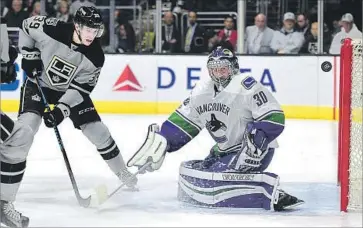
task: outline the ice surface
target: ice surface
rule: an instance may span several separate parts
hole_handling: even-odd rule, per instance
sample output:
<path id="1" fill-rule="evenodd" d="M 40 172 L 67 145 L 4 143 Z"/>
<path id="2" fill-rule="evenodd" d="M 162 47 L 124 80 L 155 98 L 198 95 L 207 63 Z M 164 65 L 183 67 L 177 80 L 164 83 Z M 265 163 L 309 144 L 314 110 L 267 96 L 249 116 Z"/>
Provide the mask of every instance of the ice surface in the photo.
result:
<path id="1" fill-rule="evenodd" d="M 271 212 L 263 210 L 231 209 L 203 209 L 180 204 L 176 199 L 177 189 L 178 169 L 181 161 L 193 159 L 202 159 L 207 155 L 213 142 L 206 132 L 202 132 L 197 138 L 180 151 L 167 156 L 164 165 L 159 171 L 142 175 L 139 179 L 140 192 L 120 192 L 99 208 L 81 208 L 77 204 L 53 130 L 42 126 L 37 134 L 29 156 L 25 176 L 17 198 L 16 207 L 31 219 L 30 223 L 31 227 L 78 226 L 91 227 L 149 226 L 160 227 L 165 226 L 244 227 L 301 227 L 314 226 L 337 227 L 362 227 L 362 214 L 352 213 L 339 213 L 339 189 L 336 183 L 337 175 L 337 126 L 335 122 L 327 121 L 317 121 L 287 120 L 285 130 L 279 140 L 280 146 L 268 170 L 280 175 L 283 189 L 307 202 L 297 210 L 285 213 Z M 119 183 L 91 143 L 82 135 L 81 131 L 73 129 L 71 121 L 67 120 L 59 127 L 74 172 L 83 196 L 89 195 L 98 184 L 107 184 L 110 190 Z M 108 126 L 126 161 L 136 151 L 144 140 L 149 123 L 161 123 L 167 116 L 107 115 L 102 115 L 103 120 Z"/>

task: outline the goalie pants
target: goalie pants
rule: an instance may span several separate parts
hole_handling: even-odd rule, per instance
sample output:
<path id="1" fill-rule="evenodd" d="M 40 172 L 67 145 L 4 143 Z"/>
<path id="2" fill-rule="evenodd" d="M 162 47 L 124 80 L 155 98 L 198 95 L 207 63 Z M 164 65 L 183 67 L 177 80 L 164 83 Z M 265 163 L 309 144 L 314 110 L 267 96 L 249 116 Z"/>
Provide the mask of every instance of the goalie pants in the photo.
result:
<path id="1" fill-rule="evenodd" d="M 25 169 L 26 165 L 26 158 L 31 145 L 33 140 L 33 134 L 31 128 L 20 121 L 15 122 L 8 116 L 4 113 L 0 111 L 1 116 L 0 119 L 0 125 L 1 129 L 0 138 L 0 161 L 1 177 L 0 196 L 1 200 L 10 201 L 14 201 L 24 174 Z"/>

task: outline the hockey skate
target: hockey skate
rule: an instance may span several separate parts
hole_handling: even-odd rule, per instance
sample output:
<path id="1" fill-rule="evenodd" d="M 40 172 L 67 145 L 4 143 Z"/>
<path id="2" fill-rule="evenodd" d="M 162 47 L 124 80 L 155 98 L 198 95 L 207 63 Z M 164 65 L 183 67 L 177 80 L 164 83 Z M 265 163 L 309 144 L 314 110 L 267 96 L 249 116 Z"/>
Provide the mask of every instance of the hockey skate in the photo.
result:
<path id="1" fill-rule="evenodd" d="M 1 214 L 1 223 L 8 227 L 15 227 L 24 228 L 28 227 L 29 223 L 29 218 L 25 216 L 24 216 L 19 212 L 15 210 L 14 205 L 10 202 L 5 201 L 1 200 L 0 202 Z"/>
<path id="2" fill-rule="evenodd" d="M 274 210 L 277 211 L 281 211 L 293 208 L 302 204 L 305 203 L 304 201 L 297 198 L 288 194 L 282 190 L 277 190 L 277 193 L 278 195 L 275 200 L 274 205 Z"/>
<path id="3" fill-rule="evenodd" d="M 138 191 L 138 187 L 137 189 L 136 185 L 138 181 L 137 177 L 132 174 L 131 172 L 126 169 L 122 169 L 117 175 L 119 179 L 120 179 L 122 183 L 125 183 L 129 191 Z"/>

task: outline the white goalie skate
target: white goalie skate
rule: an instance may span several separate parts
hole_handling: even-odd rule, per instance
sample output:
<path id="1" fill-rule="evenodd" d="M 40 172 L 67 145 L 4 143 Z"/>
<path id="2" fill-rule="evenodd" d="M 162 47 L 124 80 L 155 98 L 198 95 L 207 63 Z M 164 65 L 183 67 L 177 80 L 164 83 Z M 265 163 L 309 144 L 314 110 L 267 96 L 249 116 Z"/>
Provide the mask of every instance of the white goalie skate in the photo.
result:
<path id="1" fill-rule="evenodd" d="M 5 201 L 1 200 L 0 202 L 1 218 L 1 223 L 8 227 L 15 227 L 24 228 L 28 227 L 29 223 L 29 218 L 25 216 L 24 216 L 19 212 L 15 210 L 14 205 L 10 202 Z"/>

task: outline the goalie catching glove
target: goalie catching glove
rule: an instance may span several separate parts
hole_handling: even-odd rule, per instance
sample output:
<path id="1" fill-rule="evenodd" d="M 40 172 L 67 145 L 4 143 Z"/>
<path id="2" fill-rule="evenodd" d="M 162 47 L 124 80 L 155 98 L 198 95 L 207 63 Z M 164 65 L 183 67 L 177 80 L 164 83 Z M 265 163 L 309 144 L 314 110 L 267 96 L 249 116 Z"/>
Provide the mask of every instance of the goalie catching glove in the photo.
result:
<path id="1" fill-rule="evenodd" d="M 245 130 L 242 141 L 242 148 L 235 156 L 231 161 L 229 165 L 229 168 L 237 170 L 245 173 L 248 172 L 252 172 L 260 167 L 262 159 L 266 156 L 267 152 L 268 141 L 266 136 L 264 132 L 255 128 L 253 123 L 248 123 Z"/>
<path id="2" fill-rule="evenodd" d="M 152 172 L 160 168 L 164 160 L 167 149 L 168 143 L 167 145 L 167 140 L 163 136 L 159 134 L 159 126 L 156 124 L 151 124 L 148 128 L 148 132 L 146 140 L 140 148 L 127 163 L 127 167 L 137 166 L 139 169 L 145 165 L 150 162 L 150 165 L 146 169 L 147 171 Z"/>

